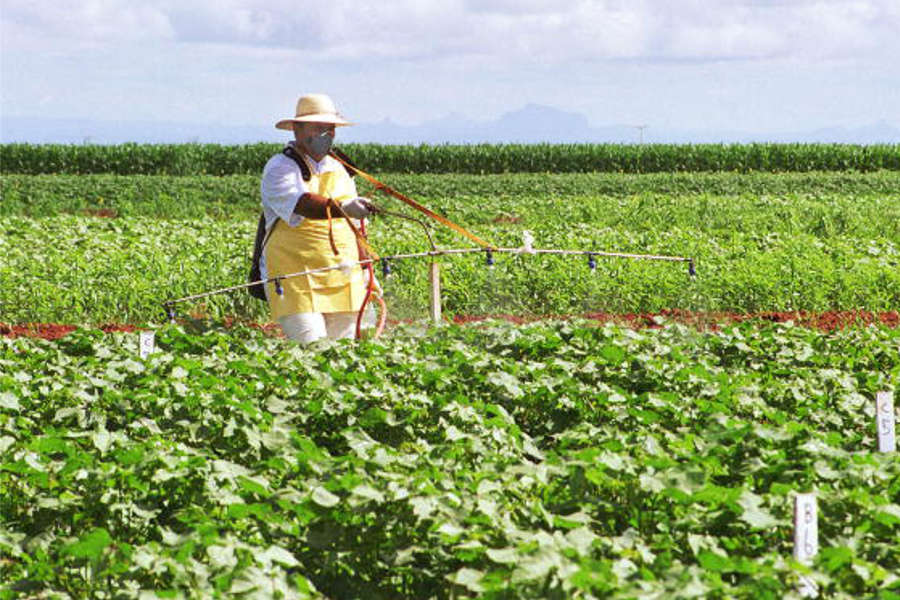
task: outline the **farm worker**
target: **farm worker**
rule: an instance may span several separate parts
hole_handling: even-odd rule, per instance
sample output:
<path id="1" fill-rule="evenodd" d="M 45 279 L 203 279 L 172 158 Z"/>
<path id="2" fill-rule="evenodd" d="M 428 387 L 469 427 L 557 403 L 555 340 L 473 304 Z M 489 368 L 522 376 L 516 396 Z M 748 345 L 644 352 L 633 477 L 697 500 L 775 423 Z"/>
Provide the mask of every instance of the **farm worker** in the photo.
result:
<path id="1" fill-rule="evenodd" d="M 344 268 L 324 271 L 280 280 L 282 293 L 278 295 L 275 282 L 266 283 L 266 294 L 273 320 L 279 323 L 286 337 L 304 343 L 327 337 L 334 339 L 354 337 L 357 317 L 366 293 L 367 277 L 359 265 L 345 266 L 360 260 L 361 254 L 354 232 L 338 209 L 351 218 L 357 227 L 374 210 L 368 200 L 358 196 L 355 184 L 343 165 L 329 155 L 337 127 L 352 125 L 337 112 L 331 97 L 323 94 L 306 94 L 298 99 L 295 116 L 277 121 L 276 128 L 294 132 L 294 138 L 283 151 L 271 157 L 264 168 L 261 183 L 261 197 L 267 232 L 267 241 L 260 262 L 261 273 L 263 278 L 343 264 Z M 306 182 L 299 161 L 306 165 L 308 177 Z M 371 327 L 371 313 L 366 326 Z"/>

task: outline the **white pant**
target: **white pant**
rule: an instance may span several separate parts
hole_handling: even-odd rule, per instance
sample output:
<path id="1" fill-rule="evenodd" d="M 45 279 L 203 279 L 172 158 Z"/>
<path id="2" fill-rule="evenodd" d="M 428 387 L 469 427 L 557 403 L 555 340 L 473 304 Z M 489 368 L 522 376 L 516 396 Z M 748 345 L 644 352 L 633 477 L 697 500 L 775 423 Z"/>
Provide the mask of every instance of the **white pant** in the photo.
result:
<path id="1" fill-rule="evenodd" d="M 289 339 L 303 343 L 309 343 L 325 337 L 332 339 L 354 338 L 355 334 L 358 311 L 322 313 L 299 313 L 283 316 L 278 321 L 285 335 Z M 374 326 L 374 310 L 370 304 L 364 312 L 361 328 L 370 328 Z"/>

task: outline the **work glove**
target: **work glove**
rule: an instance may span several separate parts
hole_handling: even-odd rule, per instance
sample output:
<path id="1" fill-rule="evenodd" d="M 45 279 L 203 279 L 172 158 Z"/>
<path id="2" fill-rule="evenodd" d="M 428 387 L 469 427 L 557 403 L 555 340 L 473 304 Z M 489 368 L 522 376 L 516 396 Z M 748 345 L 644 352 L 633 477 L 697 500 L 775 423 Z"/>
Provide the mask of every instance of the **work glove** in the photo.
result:
<path id="1" fill-rule="evenodd" d="M 361 197 L 357 197 L 345 201 L 340 205 L 345 214 L 350 217 L 356 219 L 363 219 L 367 217 L 375 211 L 375 208 L 368 199 Z"/>

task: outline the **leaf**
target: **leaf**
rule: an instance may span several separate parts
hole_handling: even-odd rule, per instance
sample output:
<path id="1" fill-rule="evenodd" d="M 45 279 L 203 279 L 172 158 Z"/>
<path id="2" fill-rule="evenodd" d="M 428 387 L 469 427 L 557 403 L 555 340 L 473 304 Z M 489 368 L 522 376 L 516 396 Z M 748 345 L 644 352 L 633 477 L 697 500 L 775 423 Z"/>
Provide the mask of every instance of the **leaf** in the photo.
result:
<path id="1" fill-rule="evenodd" d="M 593 544 L 599 537 L 587 527 L 583 526 L 572 530 L 566 533 L 565 537 L 579 553 L 584 556 L 590 556 L 591 551 Z"/>
<path id="2" fill-rule="evenodd" d="M 311 495 L 312 501 L 321 506 L 327 508 L 332 507 L 340 503 L 340 498 L 323 487 L 318 485 L 313 491 Z"/>
<path id="3" fill-rule="evenodd" d="M 639 482 L 641 489 L 655 494 L 660 492 L 667 487 L 667 483 L 658 476 L 654 474 L 642 473 L 639 477 Z"/>
<path id="4" fill-rule="evenodd" d="M 438 532 L 453 538 L 461 536 L 466 530 L 462 527 L 452 522 L 448 521 L 441 524 L 437 529 Z"/>
<path id="5" fill-rule="evenodd" d="M 0 408 L 1 408 L 13 411 L 17 411 L 22 410 L 17 396 L 10 392 L 4 392 L 0 394 Z"/>
<path id="6" fill-rule="evenodd" d="M 783 429 L 756 424 L 753 429 L 755 434 L 760 438 L 764 440 L 778 442 L 785 441 L 790 439 L 795 436 L 791 431 Z"/>
<path id="7" fill-rule="evenodd" d="M 698 563 L 706 570 L 716 572 L 725 572 L 733 570 L 731 560 L 727 557 L 711 551 L 705 550 L 697 554 Z"/>
<path id="8" fill-rule="evenodd" d="M 644 438 L 642 445 L 643 450 L 648 454 L 652 456 L 664 456 L 666 453 L 659 443 L 655 436 L 651 434 L 647 434 Z"/>
<path id="9" fill-rule="evenodd" d="M 535 552 L 529 555 L 520 557 L 517 567 L 512 576 L 512 580 L 516 582 L 527 581 L 544 578 L 554 567 L 558 567 L 561 563 L 561 557 L 558 549 L 547 547 L 542 547 Z"/>
<path id="10" fill-rule="evenodd" d="M 810 439 L 798 448 L 814 455 L 821 455 L 836 458 L 843 458 L 847 456 L 847 451 L 831 446 L 821 440 L 815 439 Z"/>
<path id="11" fill-rule="evenodd" d="M 831 466 L 825 460 L 818 460 L 814 463 L 813 468 L 818 476 L 824 479 L 838 479 L 842 477 L 842 473 L 831 468 Z"/>
<path id="12" fill-rule="evenodd" d="M 233 546 L 212 545 L 206 548 L 206 553 L 210 560 L 210 564 L 215 568 L 222 569 L 229 569 L 233 567 L 237 564 L 237 559 L 235 555 Z"/>
<path id="13" fill-rule="evenodd" d="M 886 525 L 891 525 L 900 524 L 900 505 L 894 504 L 886 504 L 878 507 L 875 514 L 875 519 Z"/>
<path id="14" fill-rule="evenodd" d="M 257 560 L 265 564 L 270 564 L 272 561 L 288 567 L 298 566 L 300 563 L 289 551 L 279 546 L 272 545 L 262 552 L 257 555 Z"/>
<path id="15" fill-rule="evenodd" d="M 4 454 L 8 449 L 16 443 L 16 439 L 12 437 L 8 436 L 2 436 L 0 439 L 0 455 Z"/>
<path id="16" fill-rule="evenodd" d="M 696 597 L 706 597 L 710 589 L 707 585 L 698 578 L 695 573 L 690 582 L 678 591 L 677 597 L 693 598 Z"/>
<path id="17" fill-rule="evenodd" d="M 259 495 L 264 497 L 269 495 L 268 488 L 268 482 L 264 479 L 260 477 L 239 476 L 237 480 L 241 488 L 251 493 Z"/>
<path id="18" fill-rule="evenodd" d="M 412 506 L 414 515 L 420 519 L 428 518 L 436 509 L 439 501 L 434 497 L 430 496 L 417 496 L 409 498 L 408 502 Z"/>
<path id="19" fill-rule="evenodd" d="M 104 428 L 94 432 L 91 437 L 94 446 L 100 451 L 101 455 L 105 455 L 111 444 L 112 439 L 109 431 Z"/>
<path id="20" fill-rule="evenodd" d="M 63 552 L 76 558 L 87 558 L 95 561 L 99 559 L 104 549 L 112 543 L 112 539 L 107 530 L 103 528 L 97 528 L 81 537 L 78 541 L 63 548 Z"/>
<path id="21" fill-rule="evenodd" d="M 252 475 L 252 471 L 243 466 L 233 462 L 225 460 L 212 460 L 212 466 L 217 475 L 226 477 L 232 479 L 241 476 L 248 477 Z"/>
<path id="22" fill-rule="evenodd" d="M 695 555 L 699 555 L 702 550 L 713 550 L 724 554 L 724 552 L 719 545 L 718 537 L 708 535 L 688 534 L 688 544 Z"/>
<path id="23" fill-rule="evenodd" d="M 132 562 L 142 570 L 150 570 L 154 564 L 159 561 L 159 556 L 156 554 L 149 551 L 146 547 L 142 547 L 134 552 L 131 558 Z"/>
<path id="24" fill-rule="evenodd" d="M 509 395 L 513 399 L 521 398 L 524 393 L 516 377 L 504 371 L 490 373 L 486 378 L 487 382 L 497 387 L 504 389 Z"/>
<path id="25" fill-rule="evenodd" d="M 146 371 L 146 367 L 144 363 L 139 362 L 129 358 L 121 362 L 121 366 L 122 366 L 129 372 L 133 374 L 138 374 L 142 373 Z"/>
<path id="26" fill-rule="evenodd" d="M 485 552 L 488 558 L 497 563 L 502 564 L 512 564 L 518 561 L 519 555 L 518 551 L 514 548 L 502 548 L 500 549 L 489 549 Z"/>
<path id="27" fill-rule="evenodd" d="M 483 572 L 466 567 L 464 567 L 453 573 L 445 577 L 454 584 L 462 586 L 473 592 L 481 592 L 485 589 L 481 584 L 484 574 Z"/>
<path id="28" fill-rule="evenodd" d="M 362 458 L 369 458 L 371 451 L 380 444 L 370 437 L 366 431 L 359 429 L 348 429 L 342 433 L 348 444 L 353 451 Z"/>
<path id="29" fill-rule="evenodd" d="M 79 421 L 84 419 L 84 409 L 77 407 L 68 407 L 57 410 L 53 418 L 54 422 L 60 422 L 74 416 L 79 418 Z"/>
<path id="30" fill-rule="evenodd" d="M 262 444 L 267 450 L 277 451 L 289 445 L 290 443 L 290 436 L 289 432 L 280 430 L 271 430 L 263 433 L 260 437 Z"/>
<path id="31" fill-rule="evenodd" d="M 226 513 L 229 519 L 239 520 L 244 519 L 252 515 L 262 520 L 266 520 L 271 513 L 271 509 L 269 505 L 264 503 L 236 503 L 228 505 Z"/>
<path id="32" fill-rule="evenodd" d="M 455 442 L 459 440 L 468 438 L 469 436 L 451 424 L 446 427 L 445 432 L 448 441 Z"/>
<path id="33" fill-rule="evenodd" d="M 602 347 L 600 351 L 600 356 L 607 362 L 617 365 L 623 362 L 627 356 L 625 350 L 619 346 L 610 344 L 607 344 Z"/>
<path id="34" fill-rule="evenodd" d="M 837 547 L 826 547 L 821 549 L 816 559 L 822 563 L 827 571 L 832 572 L 837 570 L 844 566 L 853 562 L 854 553 L 851 549 L 843 546 Z"/>
<path id="35" fill-rule="evenodd" d="M 615 471 L 622 471 L 626 466 L 626 458 L 619 454 L 609 452 L 605 452 L 599 456 L 597 460 L 602 464 Z"/>
<path id="36" fill-rule="evenodd" d="M 163 527 L 159 527 L 159 531 L 163 544 L 171 546 L 176 546 L 181 544 L 185 539 L 185 537 L 178 534 L 167 528 Z"/>
<path id="37" fill-rule="evenodd" d="M 737 502 L 744 510 L 740 516 L 740 519 L 749 524 L 752 528 L 761 529 L 773 527 L 779 524 L 778 520 L 768 512 L 760 506 L 763 502 L 763 498 L 749 491 L 745 490 L 740 497 Z"/>
<path id="38" fill-rule="evenodd" d="M 612 572 L 616 575 L 620 582 L 628 579 L 632 575 L 638 571 L 638 567 L 628 558 L 623 558 L 618 560 L 614 561 L 612 568 Z"/>
<path id="39" fill-rule="evenodd" d="M 383 493 L 368 485 L 364 484 L 360 484 L 351 490 L 352 495 L 371 500 L 379 503 L 384 502 L 385 498 Z"/>

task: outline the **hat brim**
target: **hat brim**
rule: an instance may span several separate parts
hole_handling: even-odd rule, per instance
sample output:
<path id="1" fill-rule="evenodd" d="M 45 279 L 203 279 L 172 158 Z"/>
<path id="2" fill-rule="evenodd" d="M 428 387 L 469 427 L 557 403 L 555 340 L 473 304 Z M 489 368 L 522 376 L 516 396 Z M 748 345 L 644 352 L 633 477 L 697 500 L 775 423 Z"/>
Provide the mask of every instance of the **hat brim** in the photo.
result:
<path id="1" fill-rule="evenodd" d="M 323 113 L 318 113 L 280 120 L 276 123 L 275 127 L 279 129 L 288 130 L 292 130 L 294 123 L 312 122 L 319 123 L 325 123 L 332 124 L 336 126 L 348 126 L 354 124 L 335 114 Z"/>

